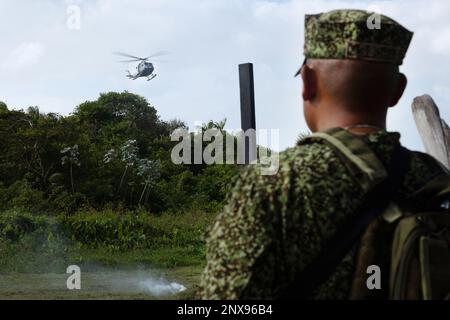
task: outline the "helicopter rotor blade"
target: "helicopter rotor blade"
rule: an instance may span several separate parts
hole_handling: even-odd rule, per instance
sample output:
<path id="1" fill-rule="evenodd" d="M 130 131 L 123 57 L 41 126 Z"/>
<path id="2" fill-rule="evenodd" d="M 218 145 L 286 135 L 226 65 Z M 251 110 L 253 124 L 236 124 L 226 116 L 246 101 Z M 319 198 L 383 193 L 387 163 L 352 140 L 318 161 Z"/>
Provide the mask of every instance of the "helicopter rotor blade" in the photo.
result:
<path id="1" fill-rule="evenodd" d="M 165 60 L 161 60 L 155 59 L 150 59 L 152 60 L 147 60 L 147 61 L 152 63 L 154 62 L 161 63 L 165 63 L 169 61 Z"/>
<path id="2" fill-rule="evenodd" d="M 132 60 L 123 60 L 117 62 L 127 63 L 141 61 L 140 59 L 134 59 Z"/>
<path id="3" fill-rule="evenodd" d="M 126 57 L 132 58 L 138 60 L 146 60 L 146 58 L 143 58 L 131 55 L 126 53 L 120 52 L 114 52 L 114 54 Z"/>
<path id="4" fill-rule="evenodd" d="M 155 57 L 161 56 L 164 55 L 170 54 L 170 52 L 166 51 L 159 51 L 145 58 L 145 60 Z"/>
<path id="5" fill-rule="evenodd" d="M 117 61 L 123 63 L 127 63 L 143 61 L 151 62 L 151 63 L 155 62 L 160 63 L 165 63 L 169 61 L 165 60 L 161 60 L 157 59 L 147 60 L 134 59 L 132 60 L 123 60 Z"/>

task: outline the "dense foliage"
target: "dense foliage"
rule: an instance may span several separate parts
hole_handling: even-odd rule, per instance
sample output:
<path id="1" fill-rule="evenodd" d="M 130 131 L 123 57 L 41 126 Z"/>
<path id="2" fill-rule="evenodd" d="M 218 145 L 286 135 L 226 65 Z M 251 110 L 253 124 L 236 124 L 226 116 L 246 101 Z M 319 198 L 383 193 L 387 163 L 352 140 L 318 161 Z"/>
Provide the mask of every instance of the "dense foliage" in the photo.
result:
<path id="1" fill-rule="evenodd" d="M 0 272 L 30 272 L 34 273 L 51 272 L 65 272 L 67 266 L 74 263 L 81 266 L 86 270 L 102 266 L 123 268 L 140 266 L 167 267 L 203 265 L 205 256 L 204 232 L 215 218 L 214 214 L 196 211 L 172 214 L 164 213 L 158 216 L 149 214 L 142 209 L 124 212 L 121 216 L 110 210 L 80 212 L 73 215 L 59 215 L 53 216 L 35 215 L 16 209 L 3 211 L 0 215 Z"/>
<path id="2" fill-rule="evenodd" d="M 9 110 L 6 104 L 0 102 L 0 211 L 18 207 L 34 214 L 43 213 L 47 214 L 74 213 L 80 210 L 111 208 L 118 212 L 141 207 L 152 213 L 169 211 L 174 212 L 196 209 L 207 211 L 217 211 L 221 206 L 231 181 L 239 169 L 234 165 L 177 165 L 171 162 L 171 150 L 176 143 L 170 140 L 170 134 L 177 128 L 187 126 L 179 120 L 163 121 L 158 117 L 156 110 L 145 98 L 125 91 L 121 93 L 112 92 L 103 94 L 95 101 L 87 101 L 77 106 L 72 114 L 64 116 L 53 113 L 42 114 L 37 107 L 31 107 L 26 110 Z M 206 125 L 223 130 L 224 122 L 210 122 Z M 82 228 L 83 220 L 79 220 L 77 228 Z M 124 219 L 124 229 L 128 227 Z"/>

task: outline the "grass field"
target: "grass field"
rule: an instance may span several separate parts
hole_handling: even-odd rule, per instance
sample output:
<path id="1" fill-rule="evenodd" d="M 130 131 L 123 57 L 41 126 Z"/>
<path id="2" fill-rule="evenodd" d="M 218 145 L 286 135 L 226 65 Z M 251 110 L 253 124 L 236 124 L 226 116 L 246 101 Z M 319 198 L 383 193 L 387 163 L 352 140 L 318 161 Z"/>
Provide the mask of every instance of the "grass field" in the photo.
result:
<path id="1" fill-rule="evenodd" d="M 201 272 L 201 268 L 197 266 L 195 267 L 180 267 L 161 270 L 123 270 L 109 271 L 101 270 L 94 272 L 81 272 L 81 290 L 67 290 L 66 281 L 69 275 L 62 273 L 46 273 L 42 274 L 24 273 L 16 273 L 0 274 L 0 299 L 5 300 L 11 299 L 16 300 L 20 300 L 24 299 L 31 300 L 78 299 L 100 299 L 104 300 L 115 299 L 131 299 L 135 300 L 162 299 L 188 299 L 193 298 L 195 287 L 197 283 Z M 169 294 L 155 295 L 145 286 L 146 280 L 151 279 L 161 280 L 161 276 L 167 283 L 174 282 L 179 283 L 186 287 L 186 290 L 176 294 Z"/>
<path id="2" fill-rule="evenodd" d="M 202 213 L 188 213 L 175 216 L 165 215 L 159 217 L 131 216 L 116 217 L 112 213 L 81 215 L 64 220 L 53 217 L 32 216 L 18 212 L 9 212 L 0 216 L 0 299 L 192 299 L 204 264 L 205 247 L 203 236 L 205 230 L 215 216 Z M 81 269 L 81 290 L 68 290 L 66 284 L 67 278 L 71 275 L 65 273 L 68 265 L 78 265 Z M 172 282 L 184 286 L 185 290 L 176 294 L 165 289 L 170 288 Z"/>

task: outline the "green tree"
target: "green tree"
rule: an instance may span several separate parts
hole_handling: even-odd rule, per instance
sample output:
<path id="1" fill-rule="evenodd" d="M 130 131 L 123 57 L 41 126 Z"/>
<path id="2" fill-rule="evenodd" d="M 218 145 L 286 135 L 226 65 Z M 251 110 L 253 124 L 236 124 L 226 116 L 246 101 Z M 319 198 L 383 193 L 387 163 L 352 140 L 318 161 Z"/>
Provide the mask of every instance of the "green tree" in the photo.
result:
<path id="1" fill-rule="evenodd" d="M 75 191 L 74 187 L 73 172 L 73 165 L 75 165 L 79 167 L 81 164 L 79 160 L 79 154 L 78 145 L 74 145 L 74 146 L 65 148 L 60 151 L 63 156 L 62 155 L 61 161 L 62 165 L 69 164 L 70 172 L 70 176 L 71 188 L 73 194 Z"/>
<path id="2" fill-rule="evenodd" d="M 142 192 L 139 199 L 139 206 L 143 198 L 146 193 L 144 205 L 147 203 L 148 199 L 149 190 L 156 184 L 157 180 L 160 176 L 161 164 L 160 160 L 138 159 L 138 175 L 142 177 L 144 180 L 142 184 L 144 185 Z"/>

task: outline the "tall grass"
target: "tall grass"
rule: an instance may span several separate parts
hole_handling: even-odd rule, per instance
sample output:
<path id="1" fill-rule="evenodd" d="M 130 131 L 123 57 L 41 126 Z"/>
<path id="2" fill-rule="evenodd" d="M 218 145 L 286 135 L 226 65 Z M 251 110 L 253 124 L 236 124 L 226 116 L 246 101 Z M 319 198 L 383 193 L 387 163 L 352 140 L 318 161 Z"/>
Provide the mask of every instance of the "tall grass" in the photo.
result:
<path id="1" fill-rule="evenodd" d="M 159 216 L 150 215 L 141 211 L 133 212 L 129 212 L 119 215 L 110 210 L 98 212 L 84 212 L 69 216 L 63 216 L 61 219 L 61 225 L 66 235 L 72 240 L 79 243 L 84 247 L 90 248 L 105 247 L 109 247 L 113 249 L 139 249 L 165 247 L 179 247 L 192 245 L 194 246 L 203 244 L 203 235 L 205 230 L 212 220 L 214 216 L 203 212 L 189 212 L 181 214 L 172 214 L 166 213 Z"/>
<path id="2" fill-rule="evenodd" d="M 195 211 L 175 214 L 167 213 L 156 216 L 141 210 L 126 212 L 119 214 L 110 209 L 100 211 L 85 210 L 70 216 L 35 216 L 19 210 L 14 210 L 0 213 L 0 271 L 39 272 L 47 272 L 56 268 L 61 269 L 71 263 L 89 265 L 122 266 L 139 264 L 166 267 L 193 265 L 201 265 L 204 260 L 204 232 L 215 218 L 215 214 Z"/>

